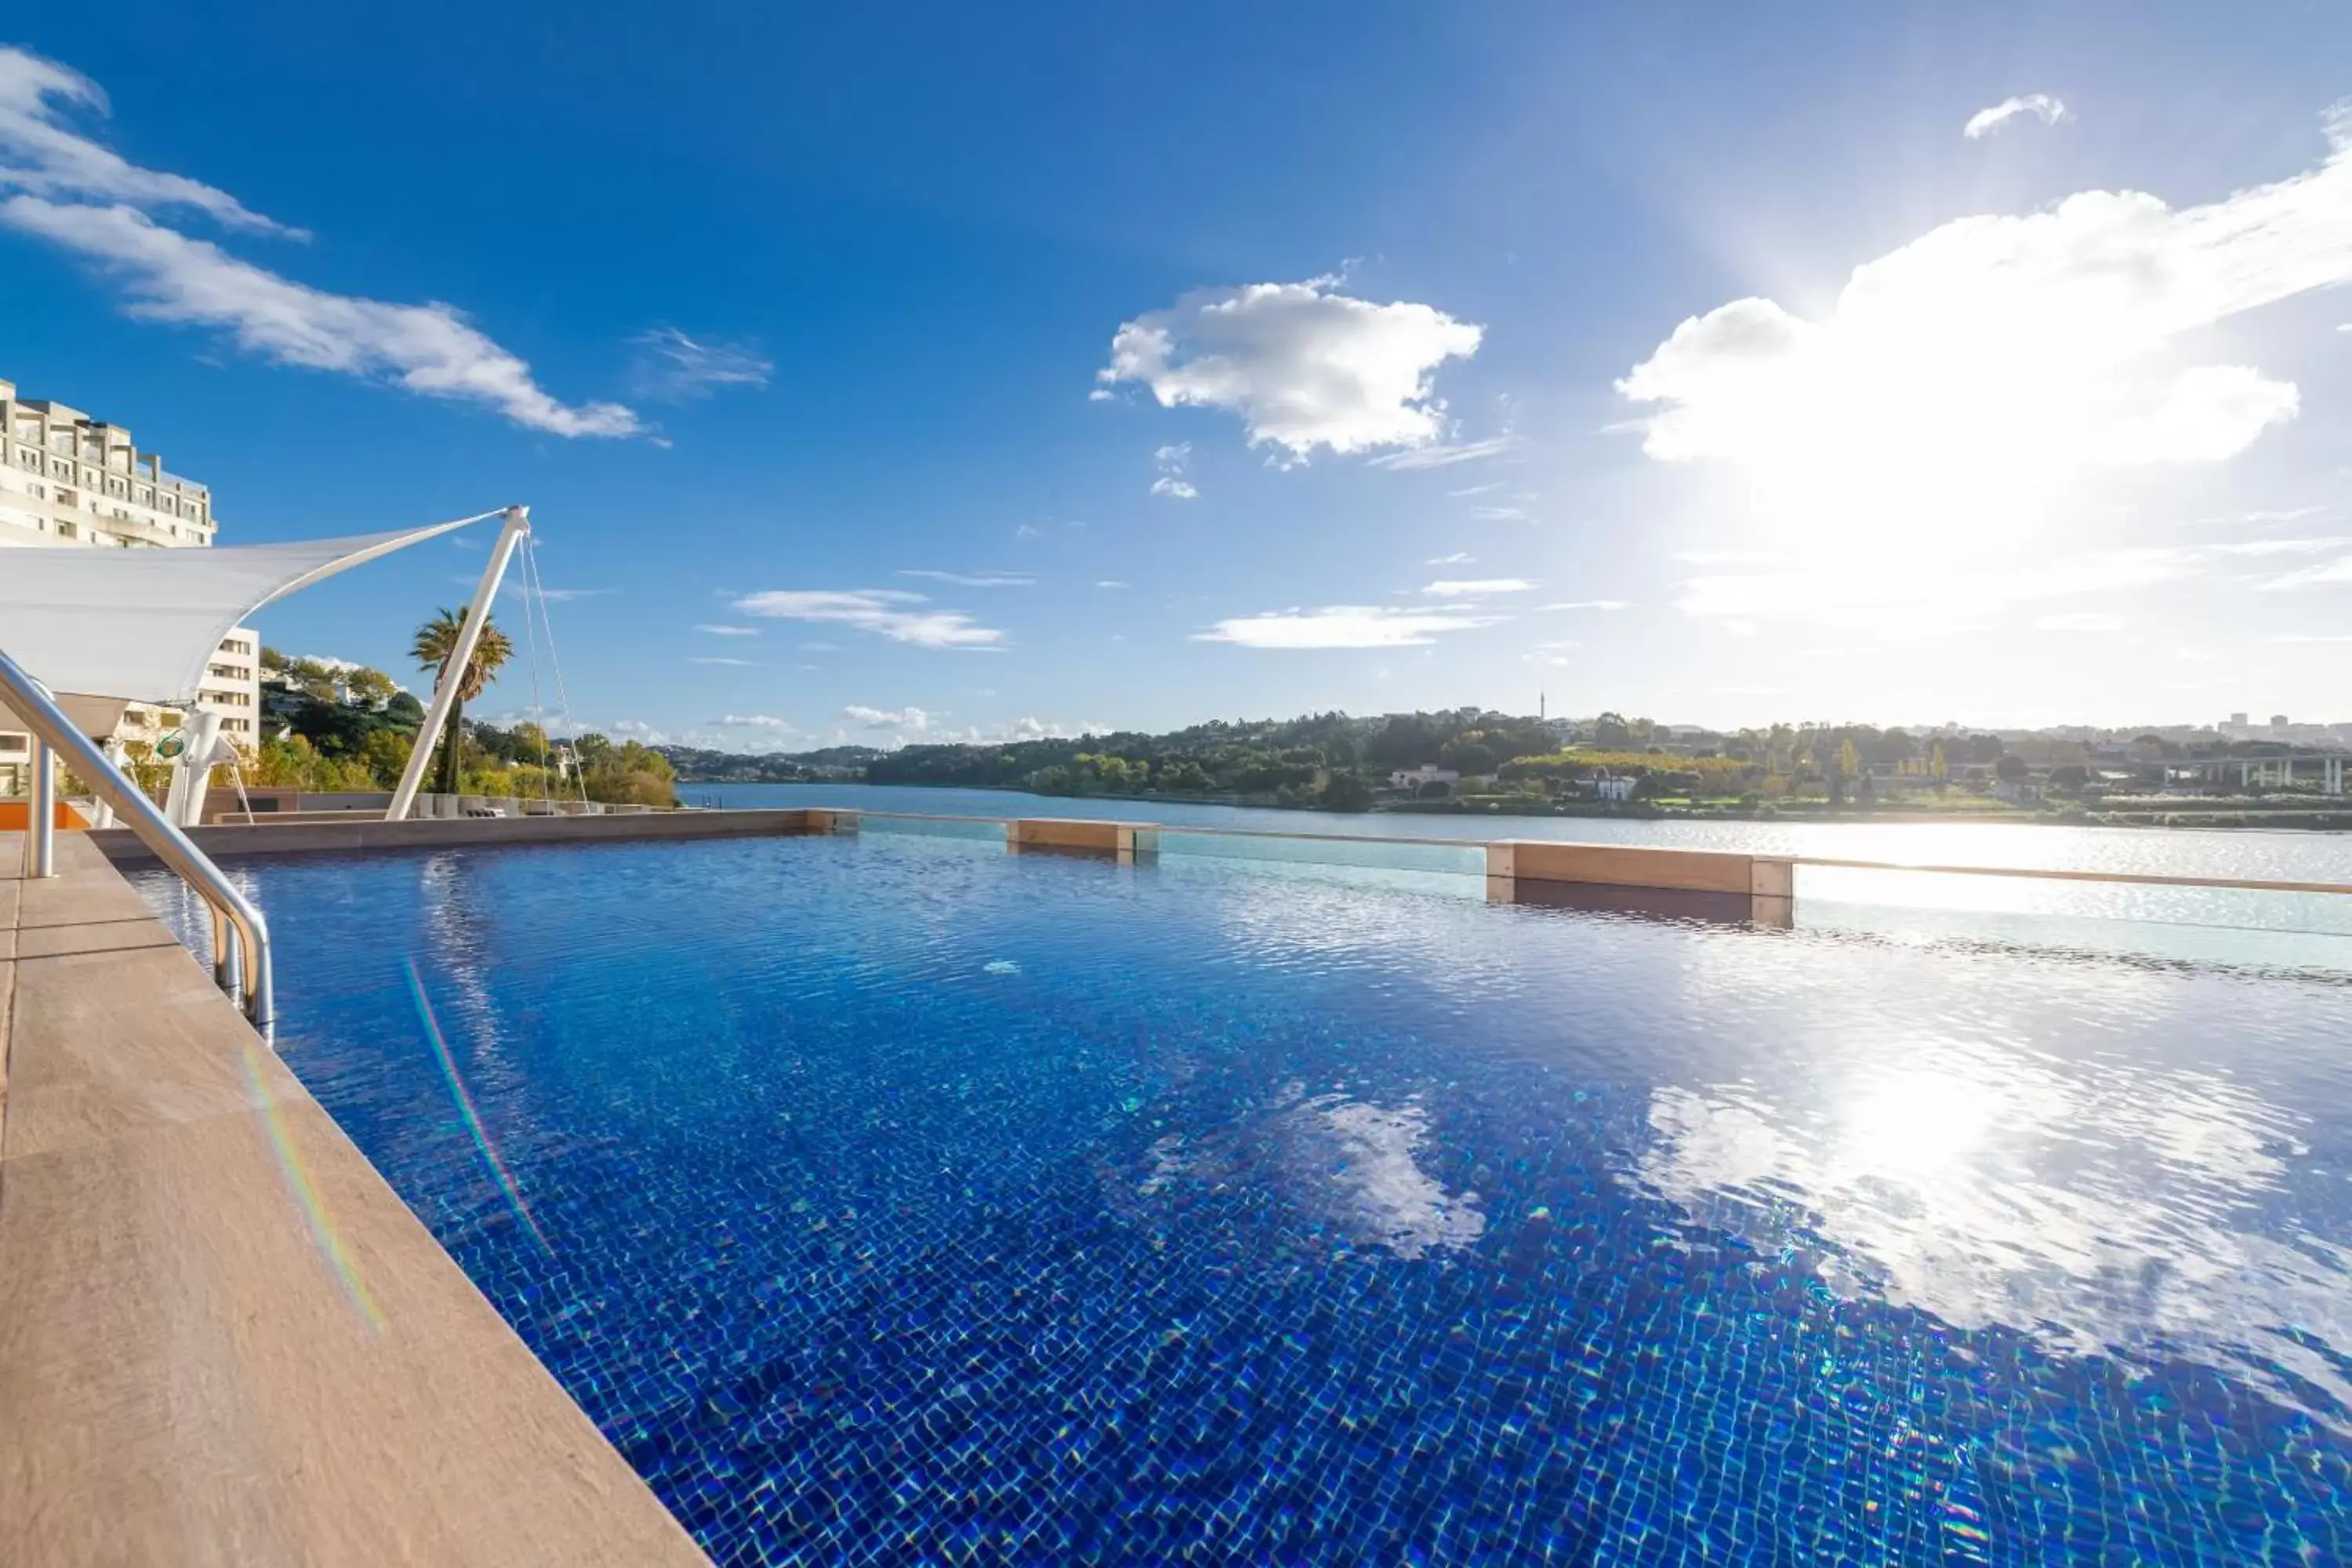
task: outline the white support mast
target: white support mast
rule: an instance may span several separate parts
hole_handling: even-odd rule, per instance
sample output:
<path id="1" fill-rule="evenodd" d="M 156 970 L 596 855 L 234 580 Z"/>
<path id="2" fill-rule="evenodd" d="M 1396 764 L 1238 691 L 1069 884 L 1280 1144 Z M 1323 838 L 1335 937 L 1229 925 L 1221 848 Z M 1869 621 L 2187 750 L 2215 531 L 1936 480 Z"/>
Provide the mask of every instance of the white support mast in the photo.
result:
<path id="1" fill-rule="evenodd" d="M 504 522 L 452 653 L 446 663 L 386 816 L 387 821 L 401 821 L 407 816 L 456 699 L 466 668 L 472 657 L 508 564 L 522 534 L 529 530 L 529 507 L 512 505 L 505 510 Z"/>

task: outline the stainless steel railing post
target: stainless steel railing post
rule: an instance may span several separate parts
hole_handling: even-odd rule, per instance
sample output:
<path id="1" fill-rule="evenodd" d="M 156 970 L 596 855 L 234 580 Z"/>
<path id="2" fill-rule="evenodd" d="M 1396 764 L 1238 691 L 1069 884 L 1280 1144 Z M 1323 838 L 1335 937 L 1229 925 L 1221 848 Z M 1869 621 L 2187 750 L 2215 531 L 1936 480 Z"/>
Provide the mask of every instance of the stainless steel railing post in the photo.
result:
<path id="1" fill-rule="evenodd" d="M 31 776 L 27 816 L 26 867 L 28 876 L 40 879 L 55 876 L 56 758 L 48 745 L 37 735 L 31 745 Z"/>
<path id="2" fill-rule="evenodd" d="M 262 915 L 207 857 L 76 727 L 46 689 L 4 652 L 0 652 L 0 697 L 35 735 L 37 744 L 56 752 L 103 802 L 110 805 L 142 844 L 211 905 L 216 921 L 226 924 L 241 967 L 244 1012 L 268 1041 L 274 1029 L 274 983 L 268 931 Z M 216 955 L 233 943 L 216 942 Z"/>

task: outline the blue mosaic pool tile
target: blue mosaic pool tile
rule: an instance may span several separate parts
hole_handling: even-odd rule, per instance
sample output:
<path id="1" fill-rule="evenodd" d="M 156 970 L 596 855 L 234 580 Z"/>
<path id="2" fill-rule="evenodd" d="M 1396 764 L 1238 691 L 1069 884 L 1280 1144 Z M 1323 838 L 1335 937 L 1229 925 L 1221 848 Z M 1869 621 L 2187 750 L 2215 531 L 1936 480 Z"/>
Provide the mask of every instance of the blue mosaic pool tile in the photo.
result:
<path id="1" fill-rule="evenodd" d="M 2290 983 L 1456 903 L 1384 889 L 1300 888 L 936 847 L 829 840 L 268 866 L 255 881 L 284 931 L 288 1058 L 687 1527 L 723 1563 L 2332 1564 L 2352 1563 L 2352 1340 L 2334 1309 L 2352 1227 L 2352 1110 L 2339 989 Z M 2029 1147 L 1992 1120 L 1937 1184 L 1906 1147 L 1842 1143 L 1841 1123 L 1895 1064 L 1991 1062 L 1960 1091 L 2036 1082 L 2051 1121 Z M 530 1224 L 498 1188 L 424 1047 L 398 961 L 411 954 Z M 2000 1205 L 2080 1205 L 2098 1196 L 2140 1272 L 2100 1268 L 2002 1219 Z M 2280 1310 L 2208 1322 L 2167 1268 Z M 2144 1169 L 2100 1163 L 2135 1138 L 2154 1151 Z"/>

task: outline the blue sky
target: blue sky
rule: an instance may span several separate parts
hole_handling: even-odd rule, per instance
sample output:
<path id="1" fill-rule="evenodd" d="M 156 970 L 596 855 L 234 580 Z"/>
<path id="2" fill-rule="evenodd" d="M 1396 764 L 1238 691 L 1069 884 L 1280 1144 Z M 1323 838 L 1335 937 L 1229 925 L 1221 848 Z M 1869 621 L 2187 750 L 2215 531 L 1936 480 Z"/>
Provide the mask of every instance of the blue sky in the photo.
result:
<path id="1" fill-rule="evenodd" d="M 613 730 L 759 749 L 1474 703 L 1735 724 L 1779 718 L 1997 723 L 2193 721 L 2240 709 L 2337 720 L 2352 623 L 2352 527 L 2343 450 L 2352 336 L 2352 15 L 2339 7 L 1439 6 L 926 7 L 735 15 L 736 8 L 128 5 L 18 22 L 0 70 L 0 375 L 119 422 L 215 491 L 224 542 L 374 530 L 530 502 L 574 719 Z M 275 646 L 399 667 L 406 632 L 433 604 L 459 602 L 480 552 L 436 543 L 271 610 L 262 629 Z M 484 705 L 511 713 L 530 701 L 520 669 Z"/>

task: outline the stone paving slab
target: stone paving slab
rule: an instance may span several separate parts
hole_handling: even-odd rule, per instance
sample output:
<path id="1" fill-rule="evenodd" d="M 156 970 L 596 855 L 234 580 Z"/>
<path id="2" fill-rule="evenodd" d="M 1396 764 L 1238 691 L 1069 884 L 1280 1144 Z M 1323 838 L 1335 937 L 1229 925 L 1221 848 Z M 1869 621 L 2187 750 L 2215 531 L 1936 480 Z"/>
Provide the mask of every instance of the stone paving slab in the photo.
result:
<path id="1" fill-rule="evenodd" d="M 19 843 L 0 835 L 0 910 L 14 958 L 0 958 L 0 1564 L 694 1564 L 707 1559 L 376 1173 L 82 835 L 59 836 L 60 878 L 23 883 Z"/>

